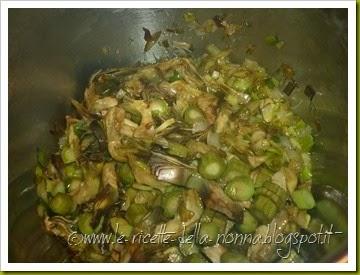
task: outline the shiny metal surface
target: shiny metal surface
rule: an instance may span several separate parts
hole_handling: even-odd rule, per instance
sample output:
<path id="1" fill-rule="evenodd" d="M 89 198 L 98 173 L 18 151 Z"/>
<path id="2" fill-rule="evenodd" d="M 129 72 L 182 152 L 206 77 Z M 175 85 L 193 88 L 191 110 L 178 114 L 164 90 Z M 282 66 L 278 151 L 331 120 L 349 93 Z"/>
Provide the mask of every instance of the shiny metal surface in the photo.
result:
<path id="1" fill-rule="evenodd" d="M 61 249 L 62 245 L 43 233 L 33 207 L 36 201 L 31 172 L 35 163 L 35 148 L 42 145 L 50 150 L 54 148 L 56 140 L 48 133 L 52 122 L 64 117 L 71 110 L 70 101 L 71 97 L 80 98 L 90 75 L 98 69 L 115 66 L 132 65 L 138 62 L 153 62 L 170 54 L 164 48 L 156 44 L 149 52 L 144 53 L 143 27 L 156 31 L 176 26 L 187 27 L 183 24 L 182 15 L 184 10 L 166 9 L 12 9 L 9 13 L 9 216 L 9 259 L 16 262 L 43 261 L 65 261 L 66 255 Z M 168 37 L 168 39 L 191 42 L 195 48 L 194 55 L 200 54 L 208 43 L 215 43 L 221 47 L 230 44 L 236 47 L 232 58 L 240 62 L 246 57 L 256 60 L 271 72 L 284 63 L 291 65 L 296 71 L 296 79 L 300 84 L 300 88 L 294 92 L 293 96 L 299 103 L 297 110 L 310 122 L 321 126 L 314 155 L 314 180 L 316 184 L 327 183 L 347 193 L 347 10 L 285 9 L 267 9 L 207 10 L 195 10 L 200 22 L 217 14 L 231 14 L 231 21 L 237 23 L 247 21 L 252 27 L 245 28 L 231 41 L 223 36 L 222 31 L 207 35 L 205 40 L 187 30 L 183 35 Z M 280 50 L 266 45 L 263 38 L 270 34 L 276 34 L 287 44 Z M 315 97 L 311 108 L 301 89 L 308 84 L 312 85 L 318 93 Z M 341 246 L 334 254 L 315 261 L 333 261 L 340 255 L 346 253 L 346 246 Z M 249 43 L 256 45 L 253 55 L 247 55 L 245 51 Z M 164 32 L 162 38 L 169 36 Z"/>

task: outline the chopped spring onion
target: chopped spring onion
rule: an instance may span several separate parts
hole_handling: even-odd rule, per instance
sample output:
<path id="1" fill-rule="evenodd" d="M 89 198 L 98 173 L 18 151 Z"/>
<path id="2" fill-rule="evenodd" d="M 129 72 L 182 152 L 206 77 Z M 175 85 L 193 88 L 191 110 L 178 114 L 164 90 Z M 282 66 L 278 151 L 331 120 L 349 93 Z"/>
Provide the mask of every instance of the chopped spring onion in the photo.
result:
<path id="1" fill-rule="evenodd" d="M 278 85 L 278 80 L 275 78 L 268 78 L 265 80 L 265 84 L 268 88 L 273 89 Z"/>
<path id="2" fill-rule="evenodd" d="M 310 209 L 314 207 L 315 205 L 315 201 L 310 191 L 304 188 L 296 190 L 292 193 L 292 198 L 296 205 L 301 209 Z"/>
<path id="3" fill-rule="evenodd" d="M 83 173 L 82 168 L 75 164 L 70 164 L 66 166 L 65 165 L 63 172 L 64 172 L 64 176 L 67 178 L 73 179 L 74 178 L 78 179 L 82 179 L 83 175 Z"/>
<path id="4" fill-rule="evenodd" d="M 121 163 L 118 165 L 117 172 L 117 173 L 120 179 L 121 183 L 122 184 L 127 187 L 131 186 L 134 183 L 135 179 L 131 169 L 128 163 Z"/>
<path id="5" fill-rule="evenodd" d="M 163 194 L 161 201 L 161 205 L 164 211 L 164 215 L 169 218 L 172 218 L 177 214 L 181 199 L 181 195 L 182 193 L 183 192 L 175 190 L 177 191 L 168 192 Z"/>
<path id="6" fill-rule="evenodd" d="M 225 181 L 229 181 L 239 176 L 249 176 L 250 168 L 246 163 L 242 161 L 237 158 L 233 157 L 228 162 L 223 177 Z"/>
<path id="7" fill-rule="evenodd" d="M 244 211 L 243 221 L 241 224 L 237 224 L 236 223 L 235 228 L 242 233 L 250 233 L 255 232 L 256 228 L 257 228 L 258 224 L 257 220 L 247 211 Z"/>
<path id="8" fill-rule="evenodd" d="M 203 213 L 200 220 L 201 223 L 208 223 L 212 221 L 214 217 L 215 213 L 213 210 L 206 208 Z"/>
<path id="9" fill-rule="evenodd" d="M 37 155 L 36 153 L 37 159 L 38 165 L 39 163 L 42 167 L 46 167 L 47 163 L 48 163 L 49 159 L 45 151 L 45 150 L 38 148 L 37 151 Z"/>
<path id="10" fill-rule="evenodd" d="M 54 196 L 58 193 L 65 193 L 65 186 L 63 182 L 59 180 L 56 180 L 46 179 L 46 190 L 49 194 L 50 192 L 52 196 Z"/>
<path id="11" fill-rule="evenodd" d="M 198 108 L 193 106 L 187 108 L 184 113 L 184 121 L 189 124 L 191 125 L 197 122 L 203 121 L 205 118 L 203 112 Z"/>
<path id="12" fill-rule="evenodd" d="M 201 223 L 200 232 L 200 241 L 204 241 L 203 245 L 208 245 L 217 241 L 218 236 L 219 232 L 219 228 L 215 223 L 211 223 Z"/>
<path id="13" fill-rule="evenodd" d="M 187 187 L 190 188 L 197 190 L 199 190 L 206 184 L 206 180 L 198 174 L 196 173 L 192 175 L 191 175 L 188 180 L 186 184 Z"/>
<path id="14" fill-rule="evenodd" d="M 237 94 L 230 93 L 226 95 L 225 99 L 232 107 L 233 105 L 233 107 L 238 105 L 239 103 L 240 102 Z"/>
<path id="15" fill-rule="evenodd" d="M 189 153 L 189 149 L 185 146 L 179 143 L 175 142 L 169 142 L 168 145 L 167 153 L 171 155 L 176 156 L 183 158 L 185 158 L 187 157 Z"/>
<path id="16" fill-rule="evenodd" d="M 148 212 L 148 211 L 144 204 L 132 203 L 127 210 L 126 214 L 126 218 L 129 222 L 132 225 L 136 225 L 140 223 Z"/>
<path id="17" fill-rule="evenodd" d="M 271 221 L 271 220 L 276 214 L 278 210 L 278 209 L 275 203 L 268 197 L 263 195 L 258 195 L 260 196 L 257 196 L 254 202 L 253 206 L 250 210 L 251 214 L 253 215 L 259 220 L 263 223 L 267 223 Z"/>
<path id="18" fill-rule="evenodd" d="M 265 182 L 261 187 L 256 189 L 256 195 L 263 195 L 267 197 L 273 201 L 277 207 L 279 209 L 283 208 L 287 198 L 288 198 L 288 194 L 283 188 L 276 184 L 271 182 Z"/>
<path id="19" fill-rule="evenodd" d="M 162 99 L 155 99 L 151 101 L 150 106 L 151 111 L 153 116 L 160 117 L 166 117 L 169 113 L 169 107 L 166 101 Z"/>
<path id="20" fill-rule="evenodd" d="M 112 229 L 116 234 L 124 236 L 128 239 L 131 235 L 133 230 L 133 226 L 130 225 L 125 219 L 118 217 L 114 217 L 110 219 L 110 224 Z"/>
<path id="21" fill-rule="evenodd" d="M 205 178 L 210 180 L 214 180 L 220 178 L 224 172 L 226 167 L 226 163 L 224 159 L 219 156 L 216 153 L 210 152 L 207 153 L 202 155 L 198 168 L 198 170 L 201 176 Z"/>
<path id="22" fill-rule="evenodd" d="M 250 178 L 245 176 L 238 176 L 240 177 L 236 177 L 230 181 L 228 183 L 225 188 L 225 193 L 232 199 L 238 201 L 245 201 L 251 199 L 255 192 L 254 185 Z"/>
<path id="23" fill-rule="evenodd" d="M 84 213 L 80 215 L 79 216 L 77 224 L 81 233 L 86 234 L 92 234 L 94 231 L 91 225 L 92 220 L 93 216 L 91 213 L 87 212 Z"/>
<path id="24" fill-rule="evenodd" d="M 61 153 L 61 157 L 64 163 L 67 164 L 71 163 L 76 161 L 77 157 L 75 153 L 70 147 L 65 145 L 62 149 Z"/>
<path id="25" fill-rule="evenodd" d="M 75 123 L 74 127 L 74 131 L 76 135 L 80 138 L 81 137 L 86 133 L 88 129 L 88 125 L 87 124 L 84 120 L 81 120 L 76 123 Z"/>
<path id="26" fill-rule="evenodd" d="M 250 87 L 252 83 L 251 82 L 248 78 L 236 78 L 232 84 L 232 86 L 235 90 L 243 92 L 246 91 Z"/>
<path id="27" fill-rule="evenodd" d="M 221 52 L 219 48 L 213 44 L 209 44 L 206 48 L 207 51 L 210 55 L 215 56 L 219 55 L 220 53 Z"/>
<path id="28" fill-rule="evenodd" d="M 70 196 L 66 194 L 62 193 L 57 193 L 51 200 L 49 204 L 50 209 L 55 213 L 58 214 L 62 215 L 66 215 L 72 212 L 74 205 L 72 200 Z"/>

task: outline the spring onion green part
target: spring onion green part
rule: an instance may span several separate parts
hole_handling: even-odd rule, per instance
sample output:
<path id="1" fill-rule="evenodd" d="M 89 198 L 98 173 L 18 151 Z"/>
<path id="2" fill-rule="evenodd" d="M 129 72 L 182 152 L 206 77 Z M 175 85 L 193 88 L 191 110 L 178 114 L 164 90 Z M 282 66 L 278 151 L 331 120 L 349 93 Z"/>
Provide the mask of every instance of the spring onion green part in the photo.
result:
<path id="1" fill-rule="evenodd" d="M 64 163 L 67 164 L 71 163 L 76 161 L 76 155 L 74 151 L 69 147 L 68 146 L 64 146 L 61 152 L 61 157 Z"/>
<path id="2" fill-rule="evenodd" d="M 235 177 L 244 176 L 249 176 L 250 172 L 250 167 L 244 162 L 234 157 L 229 161 L 228 162 L 223 177 L 225 181 L 229 181 L 235 178 Z"/>
<path id="3" fill-rule="evenodd" d="M 86 212 L 80 215 L 79 216 L 77 224 L 81 233 L 86 234 L 91 234 L 95 231 L 94 230 L 91 225 L 93 216 L 91 213 Z"/>
<path id="4" fill-rule="evenodd" d="M 66 215 L 72 212 L 74 205 L 72 200 L 70 196 L 66 194 L 61 193 L 57 193 L 51 200 L 49 204 L 50 209 L 55 213 L 58 214 L 62 215 Z"/>
<path id="5" fill-rule="evenodd" d="M 168 115 L 169 111 L 169 107 L 166 101 L 162 99 L 154 99 L 150 104 L 150 108 L 153 115 L 159 117 L 165 117 Z"/>
<path id="6" fill-rule="evenodd" d="M 245 211 L 244 214 L 243 221 L 241 224 L 237 224 L 236 227 L 236 229 L 242 233 L 254 233 L 258 225 L 258 222 L 256 218 L 249 213 L 251 212 Z"/>
<path id="7" fill-rule="evenodd" d="M 189 107 L 185 110 L 184 115 L 184 121 L 189 124 L 191 124 L 191 125 L 197 122 L 203 121 L 205 118 L 203 113 L 199 108 L 195 107 Z"/>
<path id="8" fill-rule="evenodd" d="M 126 220 L 126 219 L 119 217 L 114 217 L 110 219 L 110 224 L 113 231 L 115 233 L 119 235 L 126 236 L 124 237 L 129 238 L 131 235 L 133 230 L 133 226 L 130 225 Z"/>
<path id="9" fill-rule="evenodd" d="M 210 180 L 214 180 L 220 178 L 224 172 L 226 167 L 226 163 L 225 160 L 215 153 L 211 152 L 210 152 L 203 154 L 200 159 L 198 170 L 201 176 L 205 178 Z"/>
<path id="10" fill-rule="evenodd" d="M 82 171 L 81 167 L 78 166 L 74 164 L 70 164 L 64 167 L 64 175 L 66 178 L 73 179 L 82 179 L 83 175 L 83 171 Z"/>
<path id="11" fill-rule="evenodd" d="M 173 142 L 169 142 L 168 145 L 167 153 L 170 155 L 175 156 L 177 156 L 181 158 L 185 158 L 187 157 L 189 153 L 189 149 L 185 146 L 179 143 Z"/>
<path id="12" fill-rule="evenodd" d="M 214 223 L 201 223 L 200 234 L 200 241 L 204 241 L 204 243 L 202 244 L 208 245 L 217 241 L 218 235 L 220 231 L 219 232 L 219 227 Z"/>
<path id="13" fill-rule="evenodd" d="M 37 163 L 41 165 L 42 167 L 46 167 L 48 163 L 49 159 L 45 151 L 46 150 L 40 149 L 42 148 L 37 148 Z"/>
<path id="14" fill-rule="evenodd" d="M 131 225 L 135 225 L 141 222 L 144 217 L 148 212 L 144 204 L 132 203 L 134 204 L 131 204 L 126 213 L 126 218 L 129 222 Z"/>
<path id="15" fill-rule="evenodd" d="M 260 196 L 257 196 L 251 209 L 250 210 L 251 214 L 255 216 L 262 223 L 267 223 L 271 221 L 275 216 L 279 209 L 272 199 L 267 196 L 263 195 L 258 195 Z"/>
<path id="16" fill-rule="evenodd" d="M 254 185 L 250 179 L 251 178 L 249 178 L 245 176 L 238 176 L 240 177 L 235 177 L 235 178 L 228 182 L 225 188 L 225 193 L 232 199 L 238 201 L 245 201 L 251 199 L 254 194 L 255 190 Z"/>
<path id="17" fill-rule="evenodd" d="M 296 205 L 301 209 L 310 209 L 314 207 L 315 207 L 315 201 L 310 191 L 304 188 L 303 189 L 299 189 L 293 192 L 292 194 L 292 198 Z"/>
<path id="18" fill-rule="evenodd" d="M 177 214 L 179 206 L 180 206 L 181 196 L 182 192 L 177 190 L 169 192 L 166 193 L 162 196 L 161 205 L 164 211 L 164 215 L 169 218 L 172 218 Z"/>
<path id="19" fill-rule="evenodd" d="M 118 175 L 122 184 L 127 187 L 131 186 L 135 181 L 135 179 L 132 171 L 128 163 L 120 163 L 118 164 L 117 173 Z"/>

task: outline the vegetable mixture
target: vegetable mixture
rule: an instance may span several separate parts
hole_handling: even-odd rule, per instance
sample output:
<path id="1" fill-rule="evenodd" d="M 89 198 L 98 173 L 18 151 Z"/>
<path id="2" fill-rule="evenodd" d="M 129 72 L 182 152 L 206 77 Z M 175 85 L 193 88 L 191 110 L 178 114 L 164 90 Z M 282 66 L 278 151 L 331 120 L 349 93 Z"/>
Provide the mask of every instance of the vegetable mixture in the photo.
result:
<path id="1" fill-rule="evenodd" d="M 104 262 L 302 262 L 304 256 L 292 248 L 289 257 L 281 259 L 276 252 L 279 245 L 272 242 L 266 244 L 247 242 L 240 244 L 219 242 L 219 236 L 232 233 L 265 235 L 269 224 L 277 233 L 287 234 L 297 231 L 312 232 L 322 221 L 308 213 L 316 204 L 312 191 L 311 149 L 314 144 L 311 127 L 291 111 L 288 94 L 283 91 L 292 80 L 281 70 L 272 76 L 255 62 L 247 59 L 241 64 L 230 63 L 229 50 L 221 50 L 214 45 L 208 45 L 206 53 L 200 59 L 177 58 L 142 67 L 112 69 L 95 73 L 91 78 L 82 102 L 71 101 L 77 113 L 66 117 L 66 128 L 58 143 L 58 151 L 50 156 L 39 150 L 36 172 L 37 193 L 41 201 L 38 210 L 47 231 L 65 241 L 73 261 Z M 155 235 L 164 232 L 171 232 L 168 242 L 139 242 L 136 236 Z M 83 236 L 110 236 L 106 242 L 84 242 Z M 199 238 L 186 242 L 181 241 L 195 235 Z"/>

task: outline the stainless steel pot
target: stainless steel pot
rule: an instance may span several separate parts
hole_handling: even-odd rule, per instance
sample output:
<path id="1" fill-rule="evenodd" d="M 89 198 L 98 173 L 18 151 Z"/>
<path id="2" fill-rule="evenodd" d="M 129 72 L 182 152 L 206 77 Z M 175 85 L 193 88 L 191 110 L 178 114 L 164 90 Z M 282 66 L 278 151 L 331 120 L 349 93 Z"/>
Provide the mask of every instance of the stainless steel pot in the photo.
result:
<path id="1" fill-rule="evenodd" d="M 156 44 L 149 52 L 144 53 L 143 27 L 155 31 L 184 25 L 182 18 L 183 10 L 177 9 L 10 9 L 9 14 L 9 236 L 9 260 L 13 262 L 52 262 L 67 261 L 63 245 L 44 233 L 34 207 L 36 203 L 32 172 L 35 162 L 35 148 L 43 145 L 50 150 L 55 148 L 55 139 L 48 133 L 52 123 L 70 112 L 70 98 L 80 98 L 91 73 L 101 68 L 134 64 L 138 62 L 153 62 L 158 58 L 169 56 L 166 49 Z M 199 9 L 195 11 L 200 21 L 218 14 L 231 14 L 231 21 L 237 23 L 247 22 L 251 25 L 238 34 L 232 42 L 235 48 L 233 59 L 241 62 L 246 57 L 256 60 L 271 72 L 284 63 L 291 65 L 296 70 L 296 78 L 302 87 L 309 83 L 318 91 L 311 104 L 300 88 L 292 95 L 299 103 L 297 109 L 308 121 L 322 127 L 317 136 L 317 144 L 314 155 L 314 180 L 316 184 L 329 184 L 346 193 L 347 189 L 347 11 L 338 9 L 235 9 L 231 10 Z M 230 43 L 220 32 L 208 35 L 202 40 L 191 31 L 171 39 L 190 42 L 194 47 L 197 56 L 209 42 L 215 43 L 221 47 Z M 329 255 L 314 259 L 314 261 L 334 261 L 347 254 L 347 239 Z M 264 44 L 264 37 L 270 34 L 276 34 L 286 43 L 281 50 Z M 249 42 L 257 47 L 251 56 L 245 53 Z"/>

